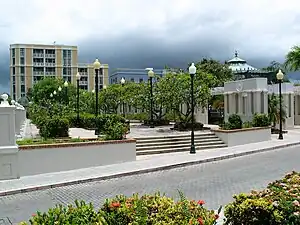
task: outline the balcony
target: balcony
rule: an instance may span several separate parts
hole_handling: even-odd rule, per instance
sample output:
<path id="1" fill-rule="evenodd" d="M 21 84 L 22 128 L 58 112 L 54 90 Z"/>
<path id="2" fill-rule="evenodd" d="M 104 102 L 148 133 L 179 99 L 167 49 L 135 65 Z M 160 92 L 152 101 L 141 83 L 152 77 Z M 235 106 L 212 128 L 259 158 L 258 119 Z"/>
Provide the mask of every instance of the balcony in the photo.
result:
<path id="1" fill-rule="evenodd" d="M 56 55 L 54 54 L 45 54 L 45 57 L 48 58 L 55 58 Z"/>
<path id="2" fill-rule="evenodd" d="M 88 81 L 81 81 L 80 80 L 79 85 L 88 85 Z"/>
<path id="3" fill-rule="evenodd" d="M 44 62 L 33 62 L 33 65 L 36 66 L 44 66 Z"/>
<path id="4" fill-rule="evenodd" d="M 43 58 L 44 56 L 44 54 L 42 53 L 33 53 L 33 57 L 38 58 Z"/>
<path id="5" fill-rule="evenodd" d="M 36 75 L 44 75 L 44 71 L 33 71 L 33 74 Z"/>
<path id="6" fill-rule="evenodd" d="M 54 71 L 50 71 L 52 72 L 45 72 L 45 75 L 55 75 L 57 73 Z"/>
<path id="7" fill-rule="evenodd" d="M 47 62 L 46 61 L 45 66 L 55 67 L 55 63 L 49 63 Z"/>

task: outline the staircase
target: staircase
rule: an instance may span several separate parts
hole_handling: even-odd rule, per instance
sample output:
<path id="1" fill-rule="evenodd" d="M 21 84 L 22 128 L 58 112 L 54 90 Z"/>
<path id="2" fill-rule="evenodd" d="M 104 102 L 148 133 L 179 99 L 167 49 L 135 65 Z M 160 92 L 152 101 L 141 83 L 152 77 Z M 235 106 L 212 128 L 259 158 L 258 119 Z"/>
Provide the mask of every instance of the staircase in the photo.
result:
<path id="1" fill-rule="evenodd" d="M 165 153 L 180 152 L 189 151 L 191 143 L 190 134 L 185 135 L 167 136 L 162 136 L 144 137 L 136 138 L 136 147 L 137 155 L 143 155 L 160 154 Z M 218 148 L 227 147 L 227 145 L 221 140 L 212 132 L 205 132 L 203 133 L 195 133 L 195 144 L 196 150 L 201 150 L 213 148 Z"/>

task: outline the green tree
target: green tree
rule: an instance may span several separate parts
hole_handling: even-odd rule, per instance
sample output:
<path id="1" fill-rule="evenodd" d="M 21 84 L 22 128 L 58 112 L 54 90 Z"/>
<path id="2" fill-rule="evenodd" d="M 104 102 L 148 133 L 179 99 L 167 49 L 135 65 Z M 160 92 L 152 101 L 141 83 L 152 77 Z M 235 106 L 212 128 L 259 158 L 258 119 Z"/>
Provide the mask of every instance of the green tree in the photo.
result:
<path id="1" fill-rule="evenodd" d="M 233 74 L 231 69 L 229 68 L 227 64 L 223 64 L 218 61 L 213 59 L 203 58 L 201 61 L 196 64 L 197 68 L 198 69 L 204 73 L 211 74 L 215 79 L 215 83 L 210 85 L 212 85 L 212 87 L 220 86 L 223 86 L 225 81 L 226 82 L 229 81 L 233 79 Z"/>
<path id="2" fill-rule="evenodd" d="M 122 91 L 122 88 L 120 84 L 113 84 L 111 85 L 110 85 L 105 89 L 100 90 L 99 95 L 99 107 L 103 113 L 112 113 L 117 114 L 119 108 L 123 98 L 124 91 Z"/>
<path id="3" fill-rule="evenodd" d="M 300 68 L 300 46 L 293 46 L 292 48 L 287 54 L 285 58 L 285 62 L 284 64 L 286 69 L 290 71 L 298 71 Z"/>
<path id="4" fill-rule="evenodd" d="M 275 83 L 279 82 L 278 81 L 276 76 L 279 70 L 281 69 L 284 74 L 286 75 L 287 72 L 284 65 L 276 61 L 271 61 L 269 65 L 266 67 L 262 68 L 263 71 L 268 72 L 265 77 L 268 79 L 268 83 L 270 84 Z M 284 76 L 284 78 L 283 82 L 289 82 L 289 80 L 287 76 Z"/>
<path id="5" fill-rule="evenodd" d="M 50 100 L 50 96 L 55 90 L 57 93 L 57 95 L 53 96 L 53 101 L 60 102 L 64 102 L 67 96 L 66 95 L 65 89 L 63 85 L 64 81 L 60 78 L 50 78 L 46 77 L 35 84 L 34 85 L 31 92 L 33 102 L 41 105 L 45 105 L 45 103 L 49 98 Z M 68 99 L 70 96 L 74 96 L 76 95 L 76 91 L 75 87 L 71 84 L 69 84 L 67 93 L 68 95 Z M 61 86 L 62 90 L 63 91 L 58 91 L 59 86 L 60 88 Z"/>
<path id="6" fill-rule="evenodd" d="M 168 110 L 173 111 L 181 122 L 187 123 L 191 121 L 192 108 L 191 105 L 191 85 L 190 87 L 191 79 L 189 73 L 168 73 L 160 80 L 159 84 L 161 93 L 160 94 L 164 97 L 164 101 Z M 195 108 L 206 107 L 207 103 L 211 96 L 211 92 L 210 88 L 216 84 L 216 79 L 212 74 L 206 73 L 198 69 L 194 81 Z M 185 105 L 185 107 L 181 106 Z"/>
<path id="7" fill-rule="evenodd" d="M 274 94 L 268 96 L 268 113 L 269 119 L 271 123 L 273 128 L 275 128 L 277 123 L 279 123 L 280 119 L 280 112 L 279 97 Z M 284 106 L 282 106 L 282 120 L 284 123 L 287 116 L 286 115 L 286 111 Z"/>

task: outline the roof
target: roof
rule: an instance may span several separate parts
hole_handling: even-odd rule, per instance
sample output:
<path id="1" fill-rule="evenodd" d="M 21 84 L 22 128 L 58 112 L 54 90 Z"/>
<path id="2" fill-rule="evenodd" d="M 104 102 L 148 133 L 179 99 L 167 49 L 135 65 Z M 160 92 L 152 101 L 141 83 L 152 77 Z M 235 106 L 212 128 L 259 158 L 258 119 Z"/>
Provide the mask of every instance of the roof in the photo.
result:
<path id="1" fill-rule="evenodd" d="M 228 64 L 230 69 L 231 69 L 233 73 L 237 73 L 251 71 L 256 72 L 260 71 L 260 70 L 248 64 L 247 64 L 246 60 L 239 58 L 238 55 L 237 50 L 235 53 L 235 57 L 230 60 L 227 61 Z"/>

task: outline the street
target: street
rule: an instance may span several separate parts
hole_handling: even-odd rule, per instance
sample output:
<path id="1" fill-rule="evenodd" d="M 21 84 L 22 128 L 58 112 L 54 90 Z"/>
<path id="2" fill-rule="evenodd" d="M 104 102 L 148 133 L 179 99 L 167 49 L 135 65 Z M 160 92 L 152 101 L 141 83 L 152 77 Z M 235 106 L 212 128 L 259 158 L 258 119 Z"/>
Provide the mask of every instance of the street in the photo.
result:
<path id="1" fill-rule="evenodd" d="M 88 183 L 33 192 L 3 197 L 0 197 L 0 218 L 9 218 L 12 223 L 16 223 L 29 218 L 37 210 L 44 211 L 53 205 L 61 203 L 66 204 L 73 203 L 75 199 L 84 200 L 88 202 L 93 202 L 96 207 L 100 206 L 104 199 L 120 194 L 130 195 L 137 192 L 141 194 L 159 191 L 170 196 L 178 196 L 178 190 L 184 191 L 188 198 L 197 200 L 202 199 L 206 202 L 206 207 L 213 209 L 217 209 L 220 205 L 224 205 L 232 200 L 231 195 L 242 192 L 248 192 L 252 189 L 260 189 L 266 186 L 270 182 L 274 180 L 279 179 L 286 173 L 293 170 L 300 171 L 300 147 L 292 147 L 279 150 L 256 154 L 217 162 L 209 163 L 163 171 L 126 177 L 105 181 Z"/>

